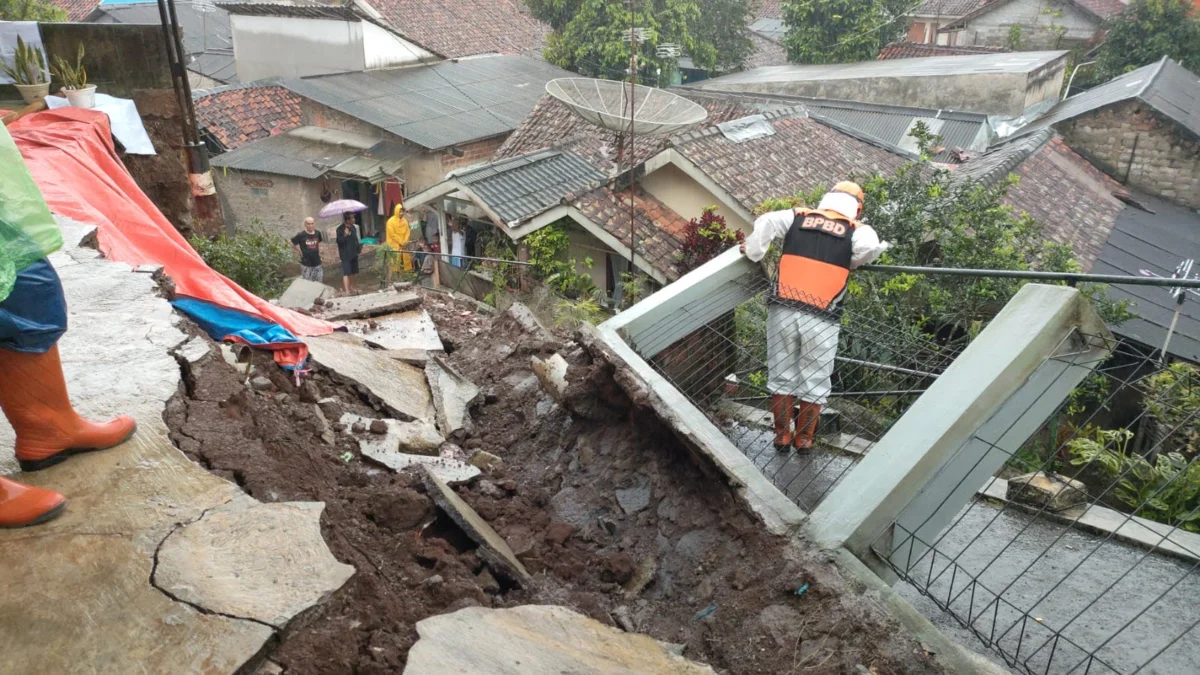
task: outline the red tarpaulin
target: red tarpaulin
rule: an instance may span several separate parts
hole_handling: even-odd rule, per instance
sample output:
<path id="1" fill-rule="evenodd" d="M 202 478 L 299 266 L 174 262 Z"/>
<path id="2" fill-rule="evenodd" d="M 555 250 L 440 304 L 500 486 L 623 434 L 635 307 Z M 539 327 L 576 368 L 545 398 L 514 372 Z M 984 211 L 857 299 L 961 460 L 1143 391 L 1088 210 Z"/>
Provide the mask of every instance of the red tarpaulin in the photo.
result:
<path id="1" fill-rule="evenodd" d="M 112 142 L 108 116 L 93 110 L 66 107 L 25 116 L 7 127 L 52 211 L 98 229 L 100 250 L 110 259 L 132 265 L 161 264 L 176 284 L 176 293 L 274 321 L 301 337 L 332 333 L 335 325 L 267 303 L 209 267 L 137 185 L 117 155 Z M 307 351 L 301 343 L 277 352 L 277 361 L 287 366 L 302 362 Z"/>

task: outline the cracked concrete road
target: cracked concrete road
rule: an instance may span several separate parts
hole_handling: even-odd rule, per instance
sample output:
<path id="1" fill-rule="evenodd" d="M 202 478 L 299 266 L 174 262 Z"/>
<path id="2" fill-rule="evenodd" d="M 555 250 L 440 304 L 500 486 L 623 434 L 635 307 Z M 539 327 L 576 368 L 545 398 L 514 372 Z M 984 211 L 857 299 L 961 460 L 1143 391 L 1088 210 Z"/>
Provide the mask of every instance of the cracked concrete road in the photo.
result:
<path id="1" fill-rule="evenodd" d="M 76 247 L 84 232 L 77 226 L 64 225 L 67 248 L 51 257 L 67 289 L 70 329 L 59 345 L 72 398 L 82 414 L 101 417 L 123 412 L 134 414 L 140 428 L 132 440 L 111 450 L 81 456 L 39 473 L 17 475 L 18 479 L 65 493 L 70 503 L 61 518 L 36 528 L 0 531 L 0 578 L 6 581 L 0 600 L 0 648 L 5 672 L 106 673 L 233 672 L 257 656 L 278 626 L 339 588 L 354 570 L 334 561 L 318 534 L 319 508 L 295 508 L 292 522 L 280 527 L 278 505 L 263 505 L 189 461 L 170 443 L 161 413 L 180 383 L 180 370 L 170 351 L 186 339 L 169 304 L 158 296 L 151 275 L 133 272 L 129 266 L 100 259 L 96 251 Z M 154 585 L 167 570 L 155 569 L 156 555 L 167 536 L 224 512 L 234 513 L 193 540 L 192 553 L 172 558 L 170 574 L 193 585 L 189 602 L 178 601 Z M 272 583 L 252 575 L 236 582 L 245 559 L 272 555 L 301 564 L 273 566 Z M 13 474 L 12 429 L 0 418 L 0 472 Z M 318 533 L 297 542 L 292 535 L 298 529 Z M 257 513 L 271 522 L 271 528 L 256 527 Z"/>

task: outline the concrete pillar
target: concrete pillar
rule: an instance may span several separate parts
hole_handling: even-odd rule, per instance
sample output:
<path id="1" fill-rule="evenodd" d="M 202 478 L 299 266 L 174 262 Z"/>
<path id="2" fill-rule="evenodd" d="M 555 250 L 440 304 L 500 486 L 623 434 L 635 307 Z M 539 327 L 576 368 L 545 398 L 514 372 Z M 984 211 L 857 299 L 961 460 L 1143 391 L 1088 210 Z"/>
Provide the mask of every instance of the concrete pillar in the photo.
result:
<path id="1" fill-rule="evenodd" d="M 922 396 L 906 412 L 848 476 L 816 508 L 806 523 L 809 536 L 825 548 L 844 546 L 870 564 L 872 560 L 871 544 L 898 522 L 930 539 L 951 519 L 1017 448 L 1056 410 L 1074 386 L 1098 364 L 1113 346 L 1111 334 L 1076 288 L 1028 283 Z M 923 551 L 908 537 L 897 535 L 887 545 L 894 560 L 916 559 Z"/>

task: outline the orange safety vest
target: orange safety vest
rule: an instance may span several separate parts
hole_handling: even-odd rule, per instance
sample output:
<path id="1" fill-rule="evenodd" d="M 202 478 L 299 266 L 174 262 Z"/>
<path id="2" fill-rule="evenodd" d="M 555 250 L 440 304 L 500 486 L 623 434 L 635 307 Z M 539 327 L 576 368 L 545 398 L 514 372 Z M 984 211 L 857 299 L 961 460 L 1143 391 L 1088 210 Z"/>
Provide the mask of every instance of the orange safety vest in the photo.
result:
<path id="1" fill-rule="evenodd" d="M 777 279 L 777 296 L 781 299 L 798 303 L 804 307 L 823 311 L 828 309 L 839 300 L 847 285 L 852 255 L 852 237 L 857 225 L 855 221 L 833 211 L 820 211 L 796 208 L 794 221 L 784 239 Z"/>

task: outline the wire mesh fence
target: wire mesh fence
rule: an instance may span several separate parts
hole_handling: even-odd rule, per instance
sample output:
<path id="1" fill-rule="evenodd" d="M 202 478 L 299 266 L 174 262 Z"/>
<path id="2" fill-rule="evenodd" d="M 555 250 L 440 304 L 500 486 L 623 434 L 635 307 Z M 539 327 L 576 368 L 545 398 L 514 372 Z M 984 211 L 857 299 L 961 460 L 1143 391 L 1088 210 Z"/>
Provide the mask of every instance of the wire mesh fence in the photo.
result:
<path id="1" fill-rule="evenodd" d="M 983 485 L 966 486 L 979 494 L 933 535 L 923 534 L 922 523 L 892 526 L 872 543 L 873 552 L 971 639 L 999 655 L 1012 669 L 1029 673 L 1078 673 L 1193 672 L 1200 661 L 1200 646 L 1193 631 L 1200 622 L 1200 574 L 1200 458 L 1200 371 L 1188 364 L 1163 365 L 1151 354 L 1129 345 L 1119 345 L 1087 376 L 1022 445 L 1002 447 L 979 434 L 962 448 L 976 448 L 966 462 L 951 462 L 933 480 L 957 487 L 973 473 L 967 468 L 991 451 L 1003 451 L 1003 466 Z M 1070 339 L 1092 345 L 1109 337 L 1077 334 Z M 1081 352 L 1063 348 L 1052 360 L 1072 358 Z"/>
<path id="2" fill-rule="evenodd" d="M 856 312 L 853 304 L 831 306 L 824 300 L 777 286 L 767 275 L 756 270 L 724 285 L 690 311 L 675 312 L 630 343 L 633 348 L 724 431 L 727 437 L 780 489 L 805 510 L 813 509 L 961 351 L 966 339 L 941 340 L 917 330 L 905 330 L 867 312 Z M 713 317 L 712 307 L 733 307 Z M 667 335 L 685 335 L 664 345 Z M 681 332 L 679 324 L 696 325 Z"/>

